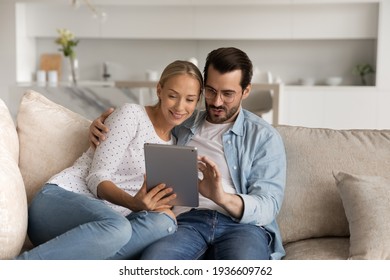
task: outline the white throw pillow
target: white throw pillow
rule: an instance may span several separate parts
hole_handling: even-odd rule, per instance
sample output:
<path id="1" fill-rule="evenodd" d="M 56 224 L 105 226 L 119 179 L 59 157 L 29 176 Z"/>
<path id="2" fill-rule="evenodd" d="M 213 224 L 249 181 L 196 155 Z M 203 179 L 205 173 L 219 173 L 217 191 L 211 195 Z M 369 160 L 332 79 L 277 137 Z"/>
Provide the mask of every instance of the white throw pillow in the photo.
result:
<path id="1" fill-rule="evenodd" d="M 26 236 L 27 226 L 27 200 L 22 177 L 17 163 L 19 154 L 18 139 L 14 123 L 4 102 L 0 98 L 0 259 L 11 259 L 18 255 L 23 245 Z"/>
<path id="2" fill-rule="evenodd" d="M 20 149 L 19 167 L 25 183 L 28 201 L 30 202 L 34 195 L 51 176 L 59 172 L 69 166 L 89 147 L 88 134 L 89 126 L 91 122 L 82 116 L 66 108 L 51 101 L 42 95 L 30 89 L 22 98 L 17 118 L 17 128 L 19 137 Z"/>
<path id="3" fill-rule="evenodd" d="M 350 259 L 369 259 L 373 260 L 386 259 L 390 259 L 390 180 L 380 176 L 359 176 L 340 172 L 335 177 L 349 224 L 350 234 Z"/>

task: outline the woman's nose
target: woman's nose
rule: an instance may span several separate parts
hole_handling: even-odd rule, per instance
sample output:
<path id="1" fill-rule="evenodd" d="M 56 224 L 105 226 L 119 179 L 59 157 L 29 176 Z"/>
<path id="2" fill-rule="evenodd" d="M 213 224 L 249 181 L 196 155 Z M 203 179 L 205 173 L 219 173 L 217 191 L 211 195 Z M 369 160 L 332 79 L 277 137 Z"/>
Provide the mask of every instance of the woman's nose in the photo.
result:
<path id="1" fill-rule="evenodd" d="M 184 99 L 179 98 L 176 102 L 175 105 L 175 109 L 179 111 L 180 109 L 184 108 L 184 101 L 185 103 Z"/>

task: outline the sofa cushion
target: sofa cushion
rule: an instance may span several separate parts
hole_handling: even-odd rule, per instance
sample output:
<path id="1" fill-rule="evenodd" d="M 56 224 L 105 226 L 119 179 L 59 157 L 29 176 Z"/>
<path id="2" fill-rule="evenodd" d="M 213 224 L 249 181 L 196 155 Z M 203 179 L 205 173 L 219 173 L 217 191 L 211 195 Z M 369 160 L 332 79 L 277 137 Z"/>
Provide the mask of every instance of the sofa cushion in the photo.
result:
<path id="1" fill-rule="evenodd" d="M 346 260 L 349 255 L 349 238 L 345 237 L 327 237 L 323 238 L 315 238 L 307 239 L 286 244 L 285 245 L 286 256 L 282 259 L 287 260 Z"/>
<path id="2" fill-rule="evenodd" d="M 0 98 L 0 153 L 1 157 L 0 164 L 0 259 L 11 259 L 18 255 L 25 240 L 27 227 L 27 203 L 23 180 L 18 167 L 18 157 L 19 153 L 18 138 L 13 120 L 4 102 Z"/>
<path id="3" fill-rule="evenodd" d="M 390 130 L 337 130 L 317 128 L 310 128 L 287 126 L 280 126 L 276 128 L 283 138 L 286 150 L 287 162 L 287 180 L 284 200 L 278 219 L 282 237 L 284 243 L 315 237 L 340 236 L 349 237 L 349 227 L 342 202 L 334 180 L 333 174 L 341 170 L 348 173 L 374 175 L 390 178 Z"/>
<path id="4" fill-rule="evenodd" d="M 19 167 L 25 183 L 28 202 L 30 202 L 34 195 L 51 176 L 71 165 L 89 146 L 88 139 L 88 132 L 90 121 L 66 108 L 51 101 L 42 95 L 29 89 L 22 98 L 17 117 L 17 128 L 19 137 L 20 149 Z"/>
<path id="5" fill-rule="evenodd" d="M 380 176 L 360 176 L 339 172 L 335 177 L 349 223 L 350 237 L 350 259 L 390 259 L 390 180 L 384 178 Z"/>

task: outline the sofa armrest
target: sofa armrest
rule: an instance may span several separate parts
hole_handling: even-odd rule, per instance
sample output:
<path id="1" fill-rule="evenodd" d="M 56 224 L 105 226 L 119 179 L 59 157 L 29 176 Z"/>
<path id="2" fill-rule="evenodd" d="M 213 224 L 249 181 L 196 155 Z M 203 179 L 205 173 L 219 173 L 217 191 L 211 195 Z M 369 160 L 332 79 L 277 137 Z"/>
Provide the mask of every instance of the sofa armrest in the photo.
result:
<path id="1" fill-rule="evenodd" d="M 15 126 L 8 109 L 4 102 L 0 98 L 0 189 L 0 259 L 11 259 L 18 255 L 23 245 L 26 236 L 27 226 L 27 200 L 23 180 L 18 166 L 19 148 L 18 138 Z"/>

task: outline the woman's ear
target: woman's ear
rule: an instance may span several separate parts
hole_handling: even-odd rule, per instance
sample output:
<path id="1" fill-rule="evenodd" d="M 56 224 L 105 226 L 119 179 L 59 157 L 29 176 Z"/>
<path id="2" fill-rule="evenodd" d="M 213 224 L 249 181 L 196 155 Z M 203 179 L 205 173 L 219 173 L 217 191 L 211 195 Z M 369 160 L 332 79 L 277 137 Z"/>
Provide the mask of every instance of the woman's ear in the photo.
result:
<path id="1" fill-rule="evenodd" d="M 162 87 L 160 83 L 158 83 L 157 86 L 157 91 L 156 89 L 158 99 L 160 100 L 161 98 L 160 94 L 161 96 Z"/>

